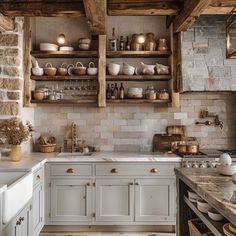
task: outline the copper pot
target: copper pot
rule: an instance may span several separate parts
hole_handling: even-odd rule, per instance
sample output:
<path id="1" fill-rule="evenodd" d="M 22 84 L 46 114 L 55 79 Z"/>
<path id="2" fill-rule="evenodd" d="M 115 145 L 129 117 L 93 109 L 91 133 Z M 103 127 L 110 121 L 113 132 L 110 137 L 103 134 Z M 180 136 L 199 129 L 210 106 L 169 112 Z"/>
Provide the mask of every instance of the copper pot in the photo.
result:
<path id="1" fill-rule="evenodd" d="M 178 149 L 178 153 L 183 154 L 187 153 L 187 145 L 185 144 L 179 144 Z"/>
<path id="2" fill-rule="evenodd" d="M 190 154 L 195 154 L 199 152 L 199 145 L 197 144 L 188 144 L 187 146 L 186 144 L 187 153 Z"/>

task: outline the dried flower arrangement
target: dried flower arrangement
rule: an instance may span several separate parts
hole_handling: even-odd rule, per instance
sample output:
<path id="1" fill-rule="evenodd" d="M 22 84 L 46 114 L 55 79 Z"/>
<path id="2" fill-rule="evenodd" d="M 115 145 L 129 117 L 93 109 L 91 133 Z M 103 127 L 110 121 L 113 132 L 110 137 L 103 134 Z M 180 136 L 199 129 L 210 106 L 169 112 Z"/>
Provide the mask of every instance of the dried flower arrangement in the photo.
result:
<path id="1" fill-rule="evenodd" d="M 11 118 L 0 123 L 0 132 L 5 140 L 5 143 L 13 145 L 19 145 L 23 142 L 28 140 L 31 136 L 31 135 L 34 130 L 34 129 L 30 122 L 28 120 L 25 125 L 19 118 Z"/>

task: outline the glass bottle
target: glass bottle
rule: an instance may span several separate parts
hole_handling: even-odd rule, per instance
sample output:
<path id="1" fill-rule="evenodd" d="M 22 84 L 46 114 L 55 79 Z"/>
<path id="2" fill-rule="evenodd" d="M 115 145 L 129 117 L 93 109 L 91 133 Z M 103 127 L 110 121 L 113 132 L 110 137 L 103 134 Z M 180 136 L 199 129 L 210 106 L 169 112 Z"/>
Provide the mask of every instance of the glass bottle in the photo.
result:
<path id="1" fill-rule="evenodd" d="M 106 93 L 106 97 L 107 99 L 111 99 L 111 93 L 110 84 L 108 84 L 107 87 Z"/>
<path id="2" fill-rule="evenodd" d="M 115 29 L 113 26 L 112 31 L 112 36 L 110 40 L 109 38 L 109 47 L 111 51 L 117 51 L 117 40 L 115 36 Z"/>
<path id="3" fill-rule="evenodd" d="M 119 98 L 118 87 L 116 82 L 115 84 L 114 91 L 114 95 L 115 99 L 118 99 Z"/>
<path id="4" fill-rule="evenodd" d="M 124 41 L 124 37 L 122 35 L 120 38 L 120 51 L 124 51 L 125 49 Z"/>
<path id="5" fill-rule="evenodd" d="M 121 83 L 121 85 L 119 93 L 119 97 L 120 99 L 124 99 L 124 90 L 123 83 Z"/>
<path id="6" fill-rule="evenodd" d="M 114 90 L 114 84 L 111 84 L 111 99 L 115 99 L 115 90 L 114 92 L 115 88 Z"/>
<path id="7" fill-rule="evenodd" d="M 129 36 L 127 36 L 126 41 L 126 43 L 125 50 L 129 51 L 130 49 L 130 45 Z"/>

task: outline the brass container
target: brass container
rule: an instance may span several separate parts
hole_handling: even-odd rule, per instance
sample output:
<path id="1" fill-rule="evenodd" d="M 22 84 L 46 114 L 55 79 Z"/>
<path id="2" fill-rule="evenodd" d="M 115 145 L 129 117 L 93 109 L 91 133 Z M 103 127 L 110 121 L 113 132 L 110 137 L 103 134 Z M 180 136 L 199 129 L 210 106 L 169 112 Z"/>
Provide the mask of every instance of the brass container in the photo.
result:
<path id="1" fill-rule="evenodd" d="M 195 154 L 199 152 L 199 145 L 197 144 L 187 144 L 186 147 L 187 153 L 190 154 Z"/>

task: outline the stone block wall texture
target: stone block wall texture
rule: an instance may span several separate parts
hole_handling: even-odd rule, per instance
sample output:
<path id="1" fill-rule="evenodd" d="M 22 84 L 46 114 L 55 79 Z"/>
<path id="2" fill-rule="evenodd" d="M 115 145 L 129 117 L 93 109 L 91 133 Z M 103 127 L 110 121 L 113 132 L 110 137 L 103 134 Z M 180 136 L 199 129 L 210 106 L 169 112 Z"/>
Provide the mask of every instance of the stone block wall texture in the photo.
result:
<path id="1" fill-rule="evenodd" d="M 223 16 L 201 16 L 196 22 L 188 31 L 181 33 L 181 43 L 182 65 L 182 91 L 236 91 L 236 59 L 226 59 L 226 18 Z"/>
<path id="2" fill-rule="evenodd" d="M 13 116 L 19 116 L 21 112 L 22 102 L 23 75 L 23 69 L 22 65 L 23 61 L 23 22 L 22 18 L 16 18 L 15 23 L 16 27 L 13 32 L 2 32 L 0 35 L 0 119 L 9 118 Z"/>
<path id="3" fill-rule="evenodd" d="M 63 141 L 68 135 L 71 123 L 74 122 L 79 126 L 79 137 L 86 140 L 87 144 L 94 145 L 104 151 L 151 151 L 153 133 L 165 133 L 166 126 L 171 125 L 187 125 L 187 135 L 192 136 L 197 138 L 202 148 L 231 148 L 236 146 L 236 125 L 235 121 L 236 115 L 236 108 L 235 104 L 236 94 L 224 93 L 219 94 L 213 93 L 190 93 L 181 95 L 181 108 L 145 106 L 111 106 L 103 109 L 90 107 L 52 106 L 38 106 L 35 110 L 35 126 L 38 133 L 34 134 L 37 139 L 41 132 L 46 132 L 51 131 L 57 138 L 58 147 L 63 145 Z M 224 126 L 222 130 L 218 127 L 196 126 L 195 122 L 200 119 L 198 118 L 200 110 L 206 108 L 211 112 L 219 114 L 220 120 L 224 121 Z"/>

